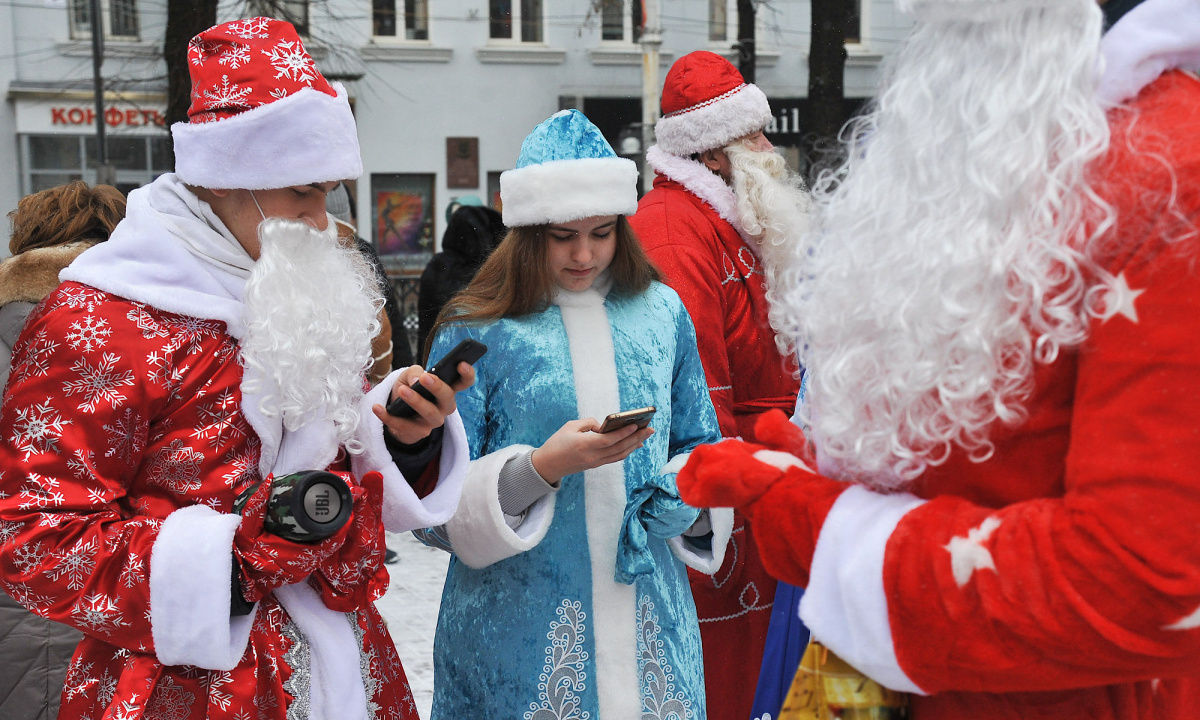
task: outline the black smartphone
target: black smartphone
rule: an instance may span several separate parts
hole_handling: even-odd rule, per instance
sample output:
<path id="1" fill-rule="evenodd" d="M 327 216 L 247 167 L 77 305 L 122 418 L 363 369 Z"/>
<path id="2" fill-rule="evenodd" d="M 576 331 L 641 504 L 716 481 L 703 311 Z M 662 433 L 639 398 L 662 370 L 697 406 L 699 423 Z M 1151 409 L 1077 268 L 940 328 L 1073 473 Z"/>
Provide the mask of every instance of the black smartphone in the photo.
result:
<path id="1" fill-rule="evenodd" d="M 472 365 L 487 352 L 487 345 L 470 338 L 466 338 L 439 360 L 429 371 L 448 385 L 452 385 L 459 380 L 460 374 L 457 368 L 461 361 Z M 416 411 L 401 398 L 397 398 L 386 406 L 387 412 L 394 416 L 404 418 L 416 418 Z M 434 395 L 418 381 L 412 385 L 413 390 L 429 401 L 434 401 Z"/>
<path id="2" fill-rule="evenodd" d="M 636 424 L 639 429 L 645 428 L 656 411 L 654 405 L 642 408 L 609 414 L 596 432 L 601 433 L 607 433 L 630 424 Z"/>

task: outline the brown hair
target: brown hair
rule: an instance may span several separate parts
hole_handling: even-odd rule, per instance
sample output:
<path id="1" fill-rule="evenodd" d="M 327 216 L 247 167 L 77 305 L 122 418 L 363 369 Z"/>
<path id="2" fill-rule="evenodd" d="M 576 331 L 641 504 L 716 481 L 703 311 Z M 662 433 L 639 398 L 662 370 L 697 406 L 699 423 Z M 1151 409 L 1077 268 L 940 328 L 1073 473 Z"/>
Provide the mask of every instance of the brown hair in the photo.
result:
<path id="1" fill-rule="evenodd" d="M 423 362 L 427 362 L 433 340 L 440 328 L 448 322 L 463 323 L 494 321 L 506 317 L 524 315 L 543 310 L 549 305 L 555 284 L 549 270 L 547 231 L 548 225 L 513 227 L 484 263 L 466 288 L 451 298 L 438 316 L 428 335 L 422 352 Z M 617 219 L 615 253 L 609 268 L 613 283 L 612 291 L 623 294 L 637 294 L 648 289 L 652 281 L 660 280 L 660 273 L 646 255 L 624 215 Z"/>
<path id="2" fill-rule="evenodd" d="M 17 209 L 8 214 L 12 227 L 9 249 L 13 256 L 32 249 L 49 247 L 87 240 L 98 242 L 107 240 L 113 229 L 125 215 L 126 201 L 121 192 L 114 187 L 106 185 L 89 186 L 84 182 L 78 180 L 26 196 L 19 200 Z"/>

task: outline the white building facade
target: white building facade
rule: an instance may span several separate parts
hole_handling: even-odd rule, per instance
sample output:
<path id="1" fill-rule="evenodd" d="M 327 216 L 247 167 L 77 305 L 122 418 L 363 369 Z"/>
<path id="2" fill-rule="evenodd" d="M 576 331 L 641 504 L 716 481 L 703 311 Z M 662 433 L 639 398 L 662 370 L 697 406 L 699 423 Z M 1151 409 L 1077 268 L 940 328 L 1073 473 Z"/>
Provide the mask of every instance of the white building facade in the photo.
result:
<path id="1" fill-rule="evenodd" d="M 642 0 L 244 0 L 221 3 L 218 21 L 262 13 L 294 20 L 323 73 L 347 85 L 357 117 L 365 174 L 353 186 L 360 235 L 374 242 L 395 273 L 411 273 L 423 267 L 445 226 L 446 207 L 471 195 L 488 205 L 498 203 L 498 175 L 515 163 L 521 141 L 534 125 L 561 108 L 578 107 L 599 126 L 619 152 L 638 153 L 643 92 Z M 96 146 L 89 0 L 30 0 L 0 7 L 0 82 L 8 100 L 0 109 L 0 211 L 10 212 L 22 195 L 76 179 L 95 181 Z M 107 148 L 119 188 L 128 191 L 170 170 L 164 125 L 166 84 L 161 52 L 167 14 L 167 0 L 100 0 L 105 32 L 104 66 Z M 808 79 L 809 0 L 766 0 L 758 4 L 756 82 L 770 98 L 776 119 L 767 134 L 778 146 L 798 148 Z M 737 0 L 658 0 L 661 39 L 658 87 L 675 58 L 704 48 L 736 58 Z M 909 26 L 890 0 L 858 0 L 858 13 L 848 24 L 845 94 L 848 99 L 870 98 L 878 84 L 880 64 Z M 800 155 L 793 149 L 785 151 L 795 163 Z"/>

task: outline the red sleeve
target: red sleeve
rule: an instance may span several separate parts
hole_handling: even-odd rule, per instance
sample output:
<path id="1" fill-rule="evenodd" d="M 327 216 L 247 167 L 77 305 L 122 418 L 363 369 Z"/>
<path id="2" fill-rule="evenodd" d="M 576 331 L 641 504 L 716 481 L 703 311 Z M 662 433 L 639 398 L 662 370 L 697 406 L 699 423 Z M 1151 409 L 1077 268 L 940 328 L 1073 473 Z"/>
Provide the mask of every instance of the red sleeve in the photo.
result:
<path id="1" fill-rule="evenodd" d="M 1200 386 L 1200 249 L 1195 232 L 1200 206 L 1200 144 L 1192 100 L 1185 117 L 1175 118 L 1190 130 L 1163 134 L 1176 140 L 1172 173 L 1163 173 L 1160 155 L 1114 169 L 1128 192 L 1118 198 L 1118 238 L 1133 251 L 1111 263 L 1119 291 L 1108 296 L 1104 316 L 1092 323 L 1090 338 L 1080 350 L 1062 497 L 1021 502 L 995 511 L 956 498 L 940 497 L 904 516 L 886 546 L 884 583 L 897 658 L 907 674 L 923 689 L 1000 692 L 1060 689 L 1193 674 L 1200 657 Z M 1003 481 L 1004 464 L 987 471 Z M 1140 122 L 1149 124 L 1152 114 L 1144 110 Z M 1163 120 L 1157 129 L 1177 127 Z"/>
<path id="2" fill-rule="evenodd" d="M 713 227 L 686 202 L 667 195 L 661 202 L 646 204 L 630 219 L 650 258 L 663 273 L 664 281 L 679 295 L 692 319 L 696 331 L 697 343 L 711 399 L 716 411 L 721 433 L 726 438 L 740 435 L 733 413 L 733 395 L 728 350 L 725 337 L 726 297 L 721 286 L 727 274 L 720 264 L 720 241 Z"/>
<path id="3" fill-rule="evenodd" d="M 149 556 L 162 519 L 140 517 L 125 495 L 142 461 L 152 409 L 164 401 L 169 391 L 145 380 L 152 369 L 147 363 L 146 342 L 125 303 L 106 302 L 92 289 L 74 286 L 56 293 L 32 316 L 14 350 L 11 376 L 0 415 L 0 540 L 0 577 L 5 591 L 28 608 L 121 647 L 147 652 L 152 646 L 149 606 Z"/>

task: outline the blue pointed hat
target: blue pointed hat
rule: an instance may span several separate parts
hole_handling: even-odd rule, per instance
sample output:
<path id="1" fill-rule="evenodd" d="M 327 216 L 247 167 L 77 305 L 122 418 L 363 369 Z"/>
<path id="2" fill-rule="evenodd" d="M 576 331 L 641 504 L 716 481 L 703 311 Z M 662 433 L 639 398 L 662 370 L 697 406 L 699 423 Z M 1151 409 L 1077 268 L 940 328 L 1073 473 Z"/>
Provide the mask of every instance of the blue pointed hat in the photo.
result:
<path id="1" fill-rule="evenodd" d="M 637 209 L 637 167 L 633 161 L 618 157 L 596 126 L 577 110 L 563 110 L 538 125 L 524 141 L 515 169 L 502 173 L 500 179 L 504 224 L 509 227 L 562 223 L 600 215 L 632 215 Z"/>

